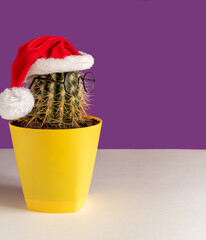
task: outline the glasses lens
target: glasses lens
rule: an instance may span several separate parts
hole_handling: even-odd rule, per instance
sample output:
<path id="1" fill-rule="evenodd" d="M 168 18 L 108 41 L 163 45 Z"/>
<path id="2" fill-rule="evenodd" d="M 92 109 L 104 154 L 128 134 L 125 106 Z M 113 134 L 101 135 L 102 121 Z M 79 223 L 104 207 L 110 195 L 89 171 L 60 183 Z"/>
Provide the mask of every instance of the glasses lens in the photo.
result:
<path id="1" fill-rule="evenodd" d="M 76 90 L 75 86 L 75 82 L 73 81 L 75 81 L 75 77 L 73 73 L 72 72 L 68 72 L 65 77 L 64 85 L 65 89 L 66 92 L 70 94 Z"/>
<path id="2" fill-rule="evenodd" d="M 89 72 L 85 74 L 83 78 L 84 80 L 84 85 L 86 92 L 90 93 L 92 92 L 94 88 L 94 84 L 95 82 L 93 74 L 90 72 Z"/>

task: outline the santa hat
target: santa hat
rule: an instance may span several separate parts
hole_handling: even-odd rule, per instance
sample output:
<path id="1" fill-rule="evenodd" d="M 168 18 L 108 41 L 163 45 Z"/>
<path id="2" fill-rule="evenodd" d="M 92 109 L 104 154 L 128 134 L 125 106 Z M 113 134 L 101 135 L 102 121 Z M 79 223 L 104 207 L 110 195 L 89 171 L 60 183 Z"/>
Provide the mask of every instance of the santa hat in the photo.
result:
<path id="1" fill-rule="evenodd" d="M 1 117 L 5 119 L 12 120 L 17 119 L 23 117 L 29 113 L 32 109 L 34 105 L 34 99 L 32 94 L 29 89 L 22 87 L 23 82 L 30 80 L 35 75 L 43 75 L 52 73 L 57 72 L 65 72 L 83 70 L 91 68 L 94 64 L 94 60 L 92 56 L 83 52 L 76 50 L 66 39 L 59 37 L 47 36 L 43 36 L 30 41 L 19 47 L 18 52 L 16 58 L 13 63 L 12 68 L 12 73 L 11 88 L 6 90 L 0 94 L 0 113 Z"/>

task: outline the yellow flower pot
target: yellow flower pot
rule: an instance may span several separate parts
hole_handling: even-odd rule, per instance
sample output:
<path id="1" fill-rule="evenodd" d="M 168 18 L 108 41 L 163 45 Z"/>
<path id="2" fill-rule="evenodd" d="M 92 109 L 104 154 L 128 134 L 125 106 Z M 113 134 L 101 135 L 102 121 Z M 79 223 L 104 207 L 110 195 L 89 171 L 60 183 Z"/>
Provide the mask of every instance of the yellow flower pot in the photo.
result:
<path id="1" fill-rule="evenodd" d="M 31 129 L 14 126 L 10 121 L 10 130 L 20 178 L 24 195 L 28 209 L 35 211 L 53 213 L 58 213 L 75 212 L 81 209 L 84 205 L 86 201 L 91 181 L 96 155 L 102 123 L 102 120 L 95 117 L 89 117 L 100 121 L 97 125 L 82 128 L 70 129 Z"/>

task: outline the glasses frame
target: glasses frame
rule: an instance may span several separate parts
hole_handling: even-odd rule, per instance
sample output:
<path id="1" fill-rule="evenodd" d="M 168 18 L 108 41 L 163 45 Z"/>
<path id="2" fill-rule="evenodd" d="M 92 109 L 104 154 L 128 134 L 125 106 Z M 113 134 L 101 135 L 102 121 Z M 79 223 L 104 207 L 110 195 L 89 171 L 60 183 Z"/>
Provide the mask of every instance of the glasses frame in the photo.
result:
<path id="1" fill-rule="evenodd" d="M 90 72 L 88 72 L 83 75 L 85 76 L 79 76 L 78 79 L 78 86 L 81 80 L 83 83 L 83 87 L 86 93 L 90 93 L 94 90 L 94 86 L 95 80 L 93 74 Z M 56 81 L 50 78 L 44 78 L 37 76 L 38 77 L 34 77 L 30 85 L 29 84 L 29 88 L 30 90 L 33 85 L 36 79 L 49 81 L 50 82 L 54 82 Z M 91 91 L 88 91 L 86 88 L 85 84 L 85 80 L 88 81 L 93 81 L 93 87 Z M 64 84 L 64 88 L 67 93 L 70 94 L 71 94 L 71 93 L 67 91 L 66 85 L 66 81 L 65 80 L 61 82 L 59 81 L 58 80 L 58 84 Z M 92 75 L 93 79 L 88 79 L 87 80 L 86 75 L 90 73 Z M 65 77 L 65 79 L 72 73 L 68 72 Z"/>
<path id="2" fill-rule="evenodd" d="M 90 93 L 94 90 L 94 88 L 95 80 L 92 72 L 89 72 L 85 73 L 83 77 L 81 76 L 79 76 L 78 81 L 78 85 L 80 81 L 81 79 L 83 83 L 83 85 L 85 92 Z M 88 91 L 86 88 L 85 84 L 85 80 L 88 81 L 92 81 L 93 83 L 93 87 L 91 91 Z M 91 74 L 93 79 L 87 79 L 86 76 L 87 74 Z"/>

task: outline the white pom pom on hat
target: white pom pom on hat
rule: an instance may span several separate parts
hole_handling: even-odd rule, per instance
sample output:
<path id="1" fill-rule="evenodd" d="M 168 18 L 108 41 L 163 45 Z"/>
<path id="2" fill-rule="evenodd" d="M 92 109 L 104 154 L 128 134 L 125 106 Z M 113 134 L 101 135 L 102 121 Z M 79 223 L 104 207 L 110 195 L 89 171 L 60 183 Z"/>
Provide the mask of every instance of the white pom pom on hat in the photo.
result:
<path id="1" fill-rule="evenodd" d="M 23 88 L 18 88 L 14 87 L 10 89 L 5 89 L 0 95 L 0 113 L 3 119 L 12 120 L 18 119 L 28 114 L 32 109 L 34 105 L 34 98 L 32 94 L 29 89 Z"/>
<path id="2" fill-rule="evenodd" d="M 32 40 L 19 47 L 18 52 L 16 58 L 13 63 L 12 68 L 12 74 L 11 89 L 7 89 L 0 94 L 0 116 L 5 119 L 10 120 L 18 119 L 27 115 L 32 109 L 34 105 L 34 99 L 32 94 L 30 90 L 22 87 L 23 82 L 29 80 L 35 75 L 39 75 L 48 74 L 56 72 L 63 72 L 83 70 L 88 69 L 92 67 L 94 63 L 94 58 L 90 55 L 80 51 L 77 51 L 72 45 L 72 44 L 65 39 L 60 37 L 48 36 L 44 36 Z"/>

